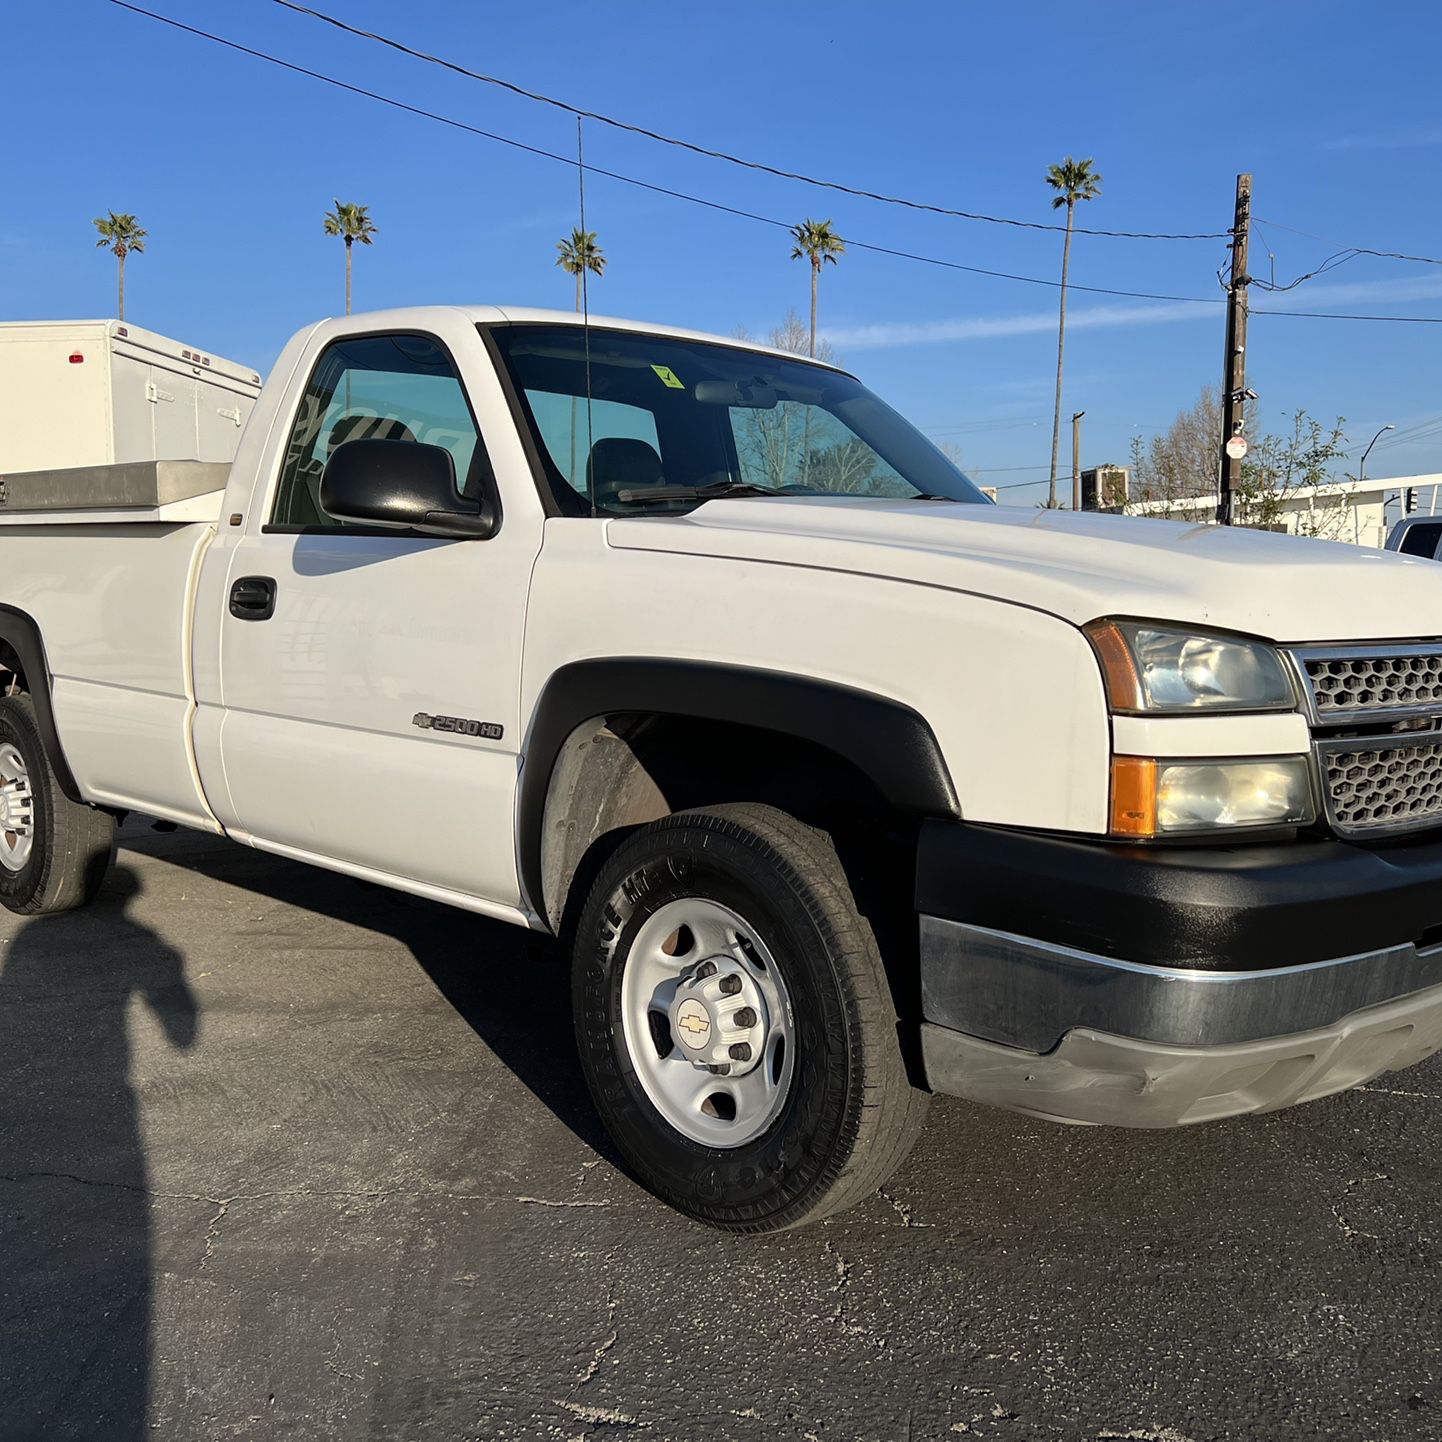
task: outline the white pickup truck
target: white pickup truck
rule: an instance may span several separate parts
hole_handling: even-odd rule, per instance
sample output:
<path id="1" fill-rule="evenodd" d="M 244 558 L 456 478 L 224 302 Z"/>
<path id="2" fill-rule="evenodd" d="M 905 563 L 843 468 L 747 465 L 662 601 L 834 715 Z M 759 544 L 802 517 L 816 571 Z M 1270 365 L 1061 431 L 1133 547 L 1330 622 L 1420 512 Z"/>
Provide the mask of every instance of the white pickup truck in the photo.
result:
<path id="1" fill-rule="evenodd" d="M 321 322 L 291 340 L 246 425 L 233 466 L 6 479 L 0 528 L 0 901 L 20 914 L 64 910 L 93 896 L 110 861 L 115 816 L 134 810 L 562 937 L 573 958 L 575 1032 L 597 1108 L 638 1178 L 690 1217 L 734 1231 L 765 1231 L 821 1217 L 875 1190 L 907 1152 L 933 1090 L 1065 1121 L 1165 1127 L 1290 1105 L 1418 1061 L 1442 1043 L 1442 567 L 1427 560 L 1212 526 L 995 507 L 898 415 L 841 370 L 733 341 L 633 323 L 489 307 L 407 309 Z"/>

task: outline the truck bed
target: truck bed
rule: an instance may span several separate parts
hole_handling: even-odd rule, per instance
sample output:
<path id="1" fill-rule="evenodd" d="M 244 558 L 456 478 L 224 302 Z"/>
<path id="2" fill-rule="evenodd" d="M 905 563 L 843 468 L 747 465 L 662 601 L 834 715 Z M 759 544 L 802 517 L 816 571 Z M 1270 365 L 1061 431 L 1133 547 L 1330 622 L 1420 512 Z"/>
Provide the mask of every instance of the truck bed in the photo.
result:
<path id="1" fill-rule="evenodd" d="M 0 524 L 25 526 L 155 522 L 169 523 L 218 521 L 230 464 L 187 460 L 161 460 L 72 468 L 29 471 L 0 475 Z"/>

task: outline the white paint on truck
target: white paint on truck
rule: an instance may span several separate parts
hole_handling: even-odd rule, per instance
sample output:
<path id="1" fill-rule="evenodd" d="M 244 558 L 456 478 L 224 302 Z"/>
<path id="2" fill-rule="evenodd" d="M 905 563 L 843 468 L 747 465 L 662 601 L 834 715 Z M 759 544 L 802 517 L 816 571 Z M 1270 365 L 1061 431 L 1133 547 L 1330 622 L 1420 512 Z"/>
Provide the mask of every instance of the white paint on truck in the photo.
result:
<path id="1" fill-rule="evenodd" d="M 912 1026 L 930 1086 L 1064 1120 L 1165 1127 L 1308 1100 L 1420 1059 L 1442 1043 L 1442 567 L 1422 558 L 1216 526 L 995 507 L 892 411 L 837 369 L 718 338 L 616 320 L 490 307 L 423 307 L 323 321 L 292 338 L 245 426 L 223 492 L 105 515 L 52 508 L 0 518 L 0 685 L 48 695 L 75 808 L 134 809 L 540 930 L 584 904 L 592 929 L 575 944 L 582 1055 L 598 1106 L 647 1183 L 691 1215 L 742 1230 L 792 1224 L 832 1185 L 763 1215 L 746 1198 L 812 1162 L 806 1137 L 751 1165 L 745 1084 L 757 1057 L 812 1050 L 773 1073 L 860 1098 L 884 1061 L 886 1125 L 908 1136 L 911 1079 L 895 1046 Z M 813 956 L 798 919 L 852 906 L 850 856 L 901 944 L 884 958 L 857 910 L 846 914 L 847 955 L 894 968 L 849 994 L 878 1002 L 834 1025 L 815 1014 L 843 949 L 827 949 L 820 983 L 788 984 L 785 1024 L 767 1022 L 754 938 L 782 969 Z M 735 1035 L 679 1088 L 707 1145 L 737 1120 L 736 1149 L 678 1161 L 667 1132 L 607 1068 L 622 1053 L 664 1067 L 681 985 L 707 998 L 686 1016 Z M 648 925 L 625 919 L 721 856 L 734 865 L 713 896 L 683 895 L 645 964 L 664 981 L 628 1011 L 644 1021 L 617 1041 L 604 1002 Z M 25 828 L 30 795 L 12 775 L 4 816 Z M 30 716 L 30 701 L 4 697 L 0 723 Z M 75 380 L 68 403 L 96 408 Z"/>

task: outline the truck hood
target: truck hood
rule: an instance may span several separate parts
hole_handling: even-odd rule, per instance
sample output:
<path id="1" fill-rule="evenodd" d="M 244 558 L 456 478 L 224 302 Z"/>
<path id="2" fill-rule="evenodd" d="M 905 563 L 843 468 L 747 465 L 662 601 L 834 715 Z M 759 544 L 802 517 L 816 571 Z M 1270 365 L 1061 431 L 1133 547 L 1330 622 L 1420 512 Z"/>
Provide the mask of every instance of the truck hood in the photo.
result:
<path id="1" fill-rule="evenodd" d="M 1142 518 L 968 504 L 915 502 L 841 497 L 712 500 L 684 517 L 628 517 L 607 522 L 608 542 L 612 547 L 757 561 L 862 574 L 977 594 L 1051 613 L 1078 625 L 1105 615 L 1142 617 L 1247 633 L 1286 643 L 1442 637 L 1442 563 L 1357 546 L 1247 530 Z"/>

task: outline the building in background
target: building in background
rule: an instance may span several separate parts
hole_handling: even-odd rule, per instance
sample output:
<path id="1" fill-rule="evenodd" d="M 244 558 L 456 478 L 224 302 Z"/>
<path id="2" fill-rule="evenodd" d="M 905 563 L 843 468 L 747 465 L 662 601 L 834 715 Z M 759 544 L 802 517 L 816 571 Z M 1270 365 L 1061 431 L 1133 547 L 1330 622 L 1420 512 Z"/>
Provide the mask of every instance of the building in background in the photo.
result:
<path id="1" fill-rule="evenodd" d="M 1442 475 L 1426 477 L 1388 478 L 1362 483 L 1342 482 L 1296 487 L 1279 494 L 1275 506 L 1275 519 L 1268 529 L 1382 549 L 1390 525 L 1389 502 L 1394 510 L 1400 490 L 1425 484 L 1434 492 L 1442 482 Z M 1134 502 L 1127 507 L 1128 514 L 1204 522 L 1214 521 L 1217 504 L 1215 492 L 1201 495 Z"/>

